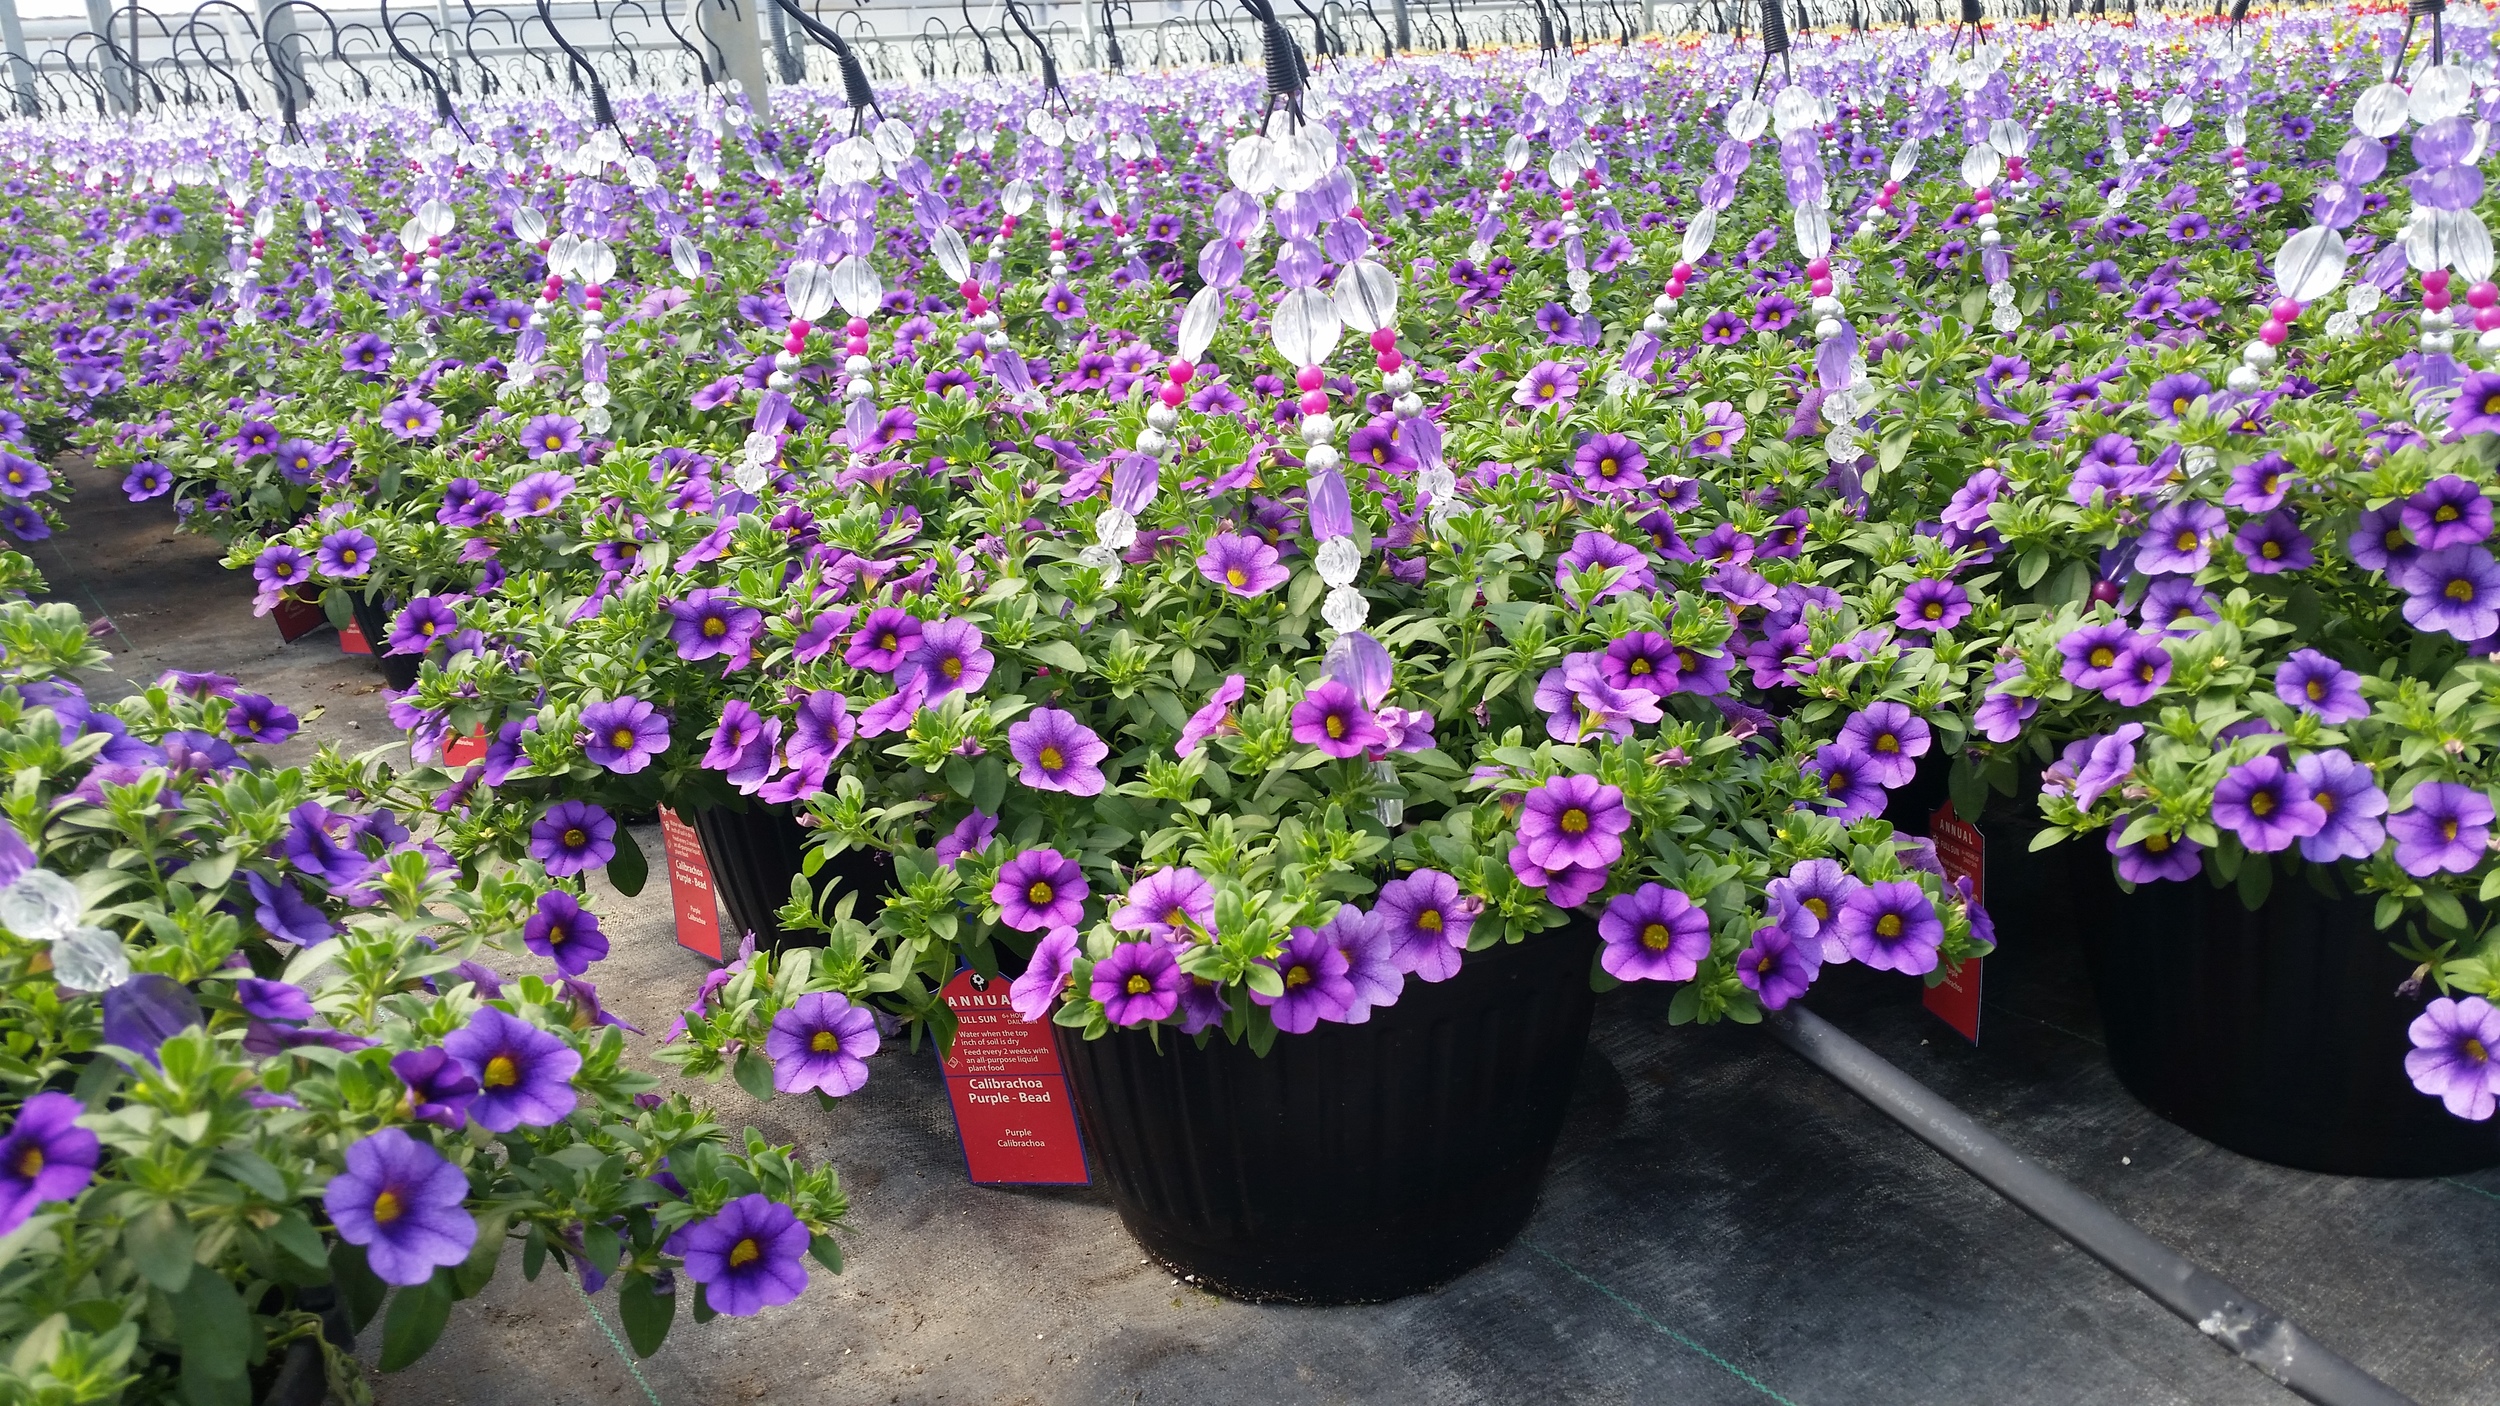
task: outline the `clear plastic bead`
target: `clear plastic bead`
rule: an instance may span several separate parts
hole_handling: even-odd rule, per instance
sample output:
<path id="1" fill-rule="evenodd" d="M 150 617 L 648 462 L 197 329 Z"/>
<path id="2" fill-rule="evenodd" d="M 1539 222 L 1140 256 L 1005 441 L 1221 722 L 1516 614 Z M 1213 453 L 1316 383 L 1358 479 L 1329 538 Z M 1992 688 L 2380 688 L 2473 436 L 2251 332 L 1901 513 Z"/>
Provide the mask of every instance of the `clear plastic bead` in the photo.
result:
<path id="1" fill-rule="evenodd" d="M 119 936 L 102 928 L 82 926 L 71 928 L 54 942 L 51 951 L 54 978 L 60 985 L 84 992 L 102 992 L 119 986 L 130 980 L 132 971 L 127 948 Z"/>
<path id="2" fill-rule="evenodd" d="M 1325 601 L 1322 612 L 1323 618 L 1330 627 L 1342 633 L 1351 632 L 1362 627 L 1368 620 L 1368 602 L 1362 593 L 1348 586 L 1331 589 Z"/>
<path id="3" fill-rule="evenodd" d="M 2018 329 L 2022 324 L 2022 317 L 2018 310 L 2010 304 L 1999 304 L 1990 318 L 1992 327 L 2000 333 L 2010 334 Z"/>
<path id="4" fill-rule="evenodd" d="M 738 489 L 749 494 L 760 494 L 770 479 L 766 464 L 751 460 L 743 460 L 732 470 L 731 479 Z"/>
<path id="5" fill-rule="evenodd" d="M 1332 587 L 1342 588 L 1351 584 L 1361 563 L 1362 553 L 1351 537 L 1333 537 L 1322 543 L 1317 551 L 1315 565 L 1323 581 Z"/>
<path id="6" fill-rule="evenodd" d="M 2374 284 L 2358 283 L 2346 295 L 2346 309 L 2357 318 L 2369 316 L 2376 311 L 2382 300 L 2381 292 Z"/>
<path id="7" fill-rule="evenodd" d="M 595 409 L 608 405 L 611 400 L 611 390 L 605 382 L 594 381 L 585 384 L 580 394 L 582 403 L 586 406 Z"/>
<path id="8" fill-rule="evenodd" d="M 1861 456 L 1862 451 L 1853 428 L 1843 424 L 1830 430 L 1825 439 L 1825 447 L 1828 459 L 1835 463 L 1851 463 Z"/>
<path id="9" fill-rule="evenodd" d="M 613 418 L 609 411 L 598 405 L 587 405 L 578 417 L 584 430 L 593 435 L 605 435 L 613 426 Z M 594 385 L 593 389 L 603 389 Z"/>
<path id="10" fill-rule="evenodd" d="M 2359 319 L 2351 310 L 2340 310 L 2330 315 L 2326 322 L 2325 331 L 2330 338 L 2339 340 L 2351 338 L 2358 331 Z"/>
<path id="11" fill-rule="evenodd" d="M 32 869 L 5 890 L 0 890 L 0 924 L 24 940 L 50 943 L 76 924 L 85 906 L 76 886 L 66 878 L 43 869 Z"/>
<path id="12" fill-rule="evenodd" d="M 1138 534 L 1136 518 L 1115 506 L 1103 510 L 1095 520 L 1095 532 L 1100 545 L 1114 552 L 1124 551 L 1134 543 Z"/>

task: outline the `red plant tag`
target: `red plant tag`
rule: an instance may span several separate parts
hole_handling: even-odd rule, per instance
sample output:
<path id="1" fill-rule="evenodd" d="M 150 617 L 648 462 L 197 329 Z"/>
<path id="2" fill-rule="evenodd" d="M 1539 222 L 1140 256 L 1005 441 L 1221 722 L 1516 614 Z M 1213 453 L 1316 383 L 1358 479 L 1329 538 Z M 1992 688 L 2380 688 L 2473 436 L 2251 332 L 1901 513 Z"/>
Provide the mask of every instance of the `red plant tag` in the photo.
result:
<path id="1" fill-rule="evenodd" d="M 375 651 L 357 623 L 351 619 L 348 623 L 340 627 L 339 634 L 340 647 L 343 653 L 353 655 L 372 656 Z"/>
<path id="2" fill-rule="evenodd" d="M 1985 901 L 1985 838 L 1976 827 L 1958 818 L 1950 801 L 1931 818 L 1930 834 L 1939 862 L 1950 878 L 1968 878 L 1975 901 Z M 1971 958 L 1937 984 L 1926 988 L 1922 1000 L 1927 1008 L 1973 1044 L 1978 1043 L 1982 995 L 1983 959 Z"/>
<path id="3" fill-rule="evenodd" d="M 1085 1184 L 1089 1182 L 1081 1139 L 1049 1022 L 1024 1022 L 1010 1006 L 1008 983 L 963 970 L 940 993 L 959 1022 L 956 1039 L 941 1061 L 971 1181 L 977 1184 Z"/>
<path id="4" fill-rule="evenodd" d="M 698 833 L 669 808 L 662 807 L 659 816 L 675 912 L 678 944 L 716 960 L 724 960 L 716 897 Z"/>
<path id="5" fill-rule="evenodd" d="M 272 611 L 272 615 L 284 642 L 292 642 L 328 623 L 326 613 L 317 605 L 300 600 L 290 595 L 281 595 Z"/>
<path id="6" fill-rule="evenodd" d="M 457 769 L 485 759 L 488 743 L 484 730 L 481 726 L 473 729 L 469 734 L 450 739 L 443 749 L 443 765 L 448 769 Z"/>

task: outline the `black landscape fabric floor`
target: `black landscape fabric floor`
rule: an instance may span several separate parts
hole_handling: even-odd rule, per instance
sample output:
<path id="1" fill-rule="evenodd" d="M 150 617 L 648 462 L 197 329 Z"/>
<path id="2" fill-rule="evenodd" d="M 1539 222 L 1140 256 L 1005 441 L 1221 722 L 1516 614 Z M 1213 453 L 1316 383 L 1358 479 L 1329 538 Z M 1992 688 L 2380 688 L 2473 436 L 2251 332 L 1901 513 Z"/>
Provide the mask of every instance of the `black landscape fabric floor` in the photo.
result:
<path id="1" fill-rule="evenodd" d="M 1666 991 L 1629 989 L 1606 995 L 1541 1207 L 1519 1243 L 1443 1290 L 1382 1306 L 1325 1310 L 1237 1305 L 1203 1294 L 1143 1260 L 1101 1191 L 970 1187 L 933 1057 L 888 1047 L 866 1089 L 827 1113 L 790 1098 L 757 1106 L 732 1084 L 697 1089 L 721 1117 L 834 1162 L 854 1201 L 850 1269 L 759 1318 L 680 1328 L 654 1357 L 631 1366 L 616 1344 L 612 1294 L 586 1301 L 560 1273 L 524 1282 L 514 1256 L 490 1290 L 461 1306 L 434 1355 L 377 1385 L 382 1406 L 734 1403 L 1635 1403 L 1832 1406 L 1951 1402 L 2226 1406 L 2295 1400 L 1753 1029 L 1671 1027 Z M 2272 1168 L 2207 1145 L 2144 1111 L 2107 1073 L 2079 963 L 2065 941 L 2008 926 L 1990 966 L 1982 1045 L 1974 1049 L 1919 1007 L 1915 982 L 1854 974 L 1819 987 L 1807 1004 L 2126 1217 L 2427 1406 L 2490 1406 L 2500 1393 L 2500 1171 L 2412 1182 L 2337 1178 Z M 176 536 L 164 502 L 129 506 L 106 475 L 78 470 L 72 529 L 34 551 L 59 597 L 113 618 L 118 669 L 135 680 L 169 667 L 222 670 L 318 719 L 281 756 L 391 741 L 372 663 L 342 656 L 327 629 L 285 647 L 207 540 Z M 635 899 L 598 896 L 616 955 L 592 972 L 604 1001 L 657 1039 L 708 963 L 674 945 L 664 883 Z"/>

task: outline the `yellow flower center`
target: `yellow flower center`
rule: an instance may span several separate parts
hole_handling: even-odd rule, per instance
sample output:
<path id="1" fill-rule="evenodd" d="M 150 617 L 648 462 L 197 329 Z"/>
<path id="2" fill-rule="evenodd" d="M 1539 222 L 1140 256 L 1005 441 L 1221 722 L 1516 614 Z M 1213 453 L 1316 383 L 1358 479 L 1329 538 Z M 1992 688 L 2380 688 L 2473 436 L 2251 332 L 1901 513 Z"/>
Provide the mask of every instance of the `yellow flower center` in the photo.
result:
<path id="1" fill-rule="evenodd" d="M 1225 575 L 1229 585 L 1237 588 L 1246 586 L 1247 577 L 1245 572 L 1238 567 L 1227 568 Z"/>
<path id="2" fill-rule="evenodd" d="M 577 826 L 566 830 L 563 834 L 563 842 L 569 848 L 580 848 L 587 844 L 588 837 L 585 831 Z"/>
<path id="3" fill-rule="evenodd" d="M 2198 534 L 2192 530 L 2183 530 L 2174 537 L 2174 548 L 2179 551 L 2185 552 L 2194 550 L 2198 544 Z"/>
<path id="4" fill-rule="evenodd" d="M 2476 1064 L 2487 1063 L 2490 1053 L 2480 1040 L 2470 1037 L 2463 1042 L 2462 1052 L 2468 1060 Z"/>
<path id="5" fill-rule="evenodd" d="M 42 1148 L 38 1146 L 29 1146 L 19 1158 L 16 1170 L 19 1177 L 30 1181 L 40 1174 L 46 1164 Z"/>
<path id="6" fill-rule="evenodd" d="M 1027 893 L 1028 903 L 1038 906 L 1051 902 L 1054 896 L 1054 889 L 1048 881 L 1036 880 L 1028 888 Z"/>
<path id="7" fill-rule="evenodd" d="M 1828 920 L 1830 916 L 1830 908 L 1827 900 L 1820 897 L 1807 897 L 1800 904 L 1820 921 Z"/>
<path id="8" fill-rule="evenodd" d="M 1650 661 L 1645 658 L 1635 658 L 1627 668 L 1627 674 L 1634 677 L 1640 677 L 1650 675 L 1653 671 L 1653 667 Z"/>
<path id="9" fill-rule="evenodd" d="M 1310 984 L 1314 979 L 1307 965 L 1297 964 L 1287 970 L 1284 976 L 1284 983 L 1287 988 L 1291 989 Z"/>
<path id="10" fill-rule="evenodd" d="M 1328 737 L 1334 741 L 1345 737 L 1346 725 L 1342 716 L 1332 713 L 1325 718 L 1324 729 Z"/>
<path id="11" fill-rule="evenodd" d="M 353 548 L 341 550 L 340 557 L 343 564 L 352 566 L 358 561 L 359 557 L 357 552 Z"/>
<path id="12" fill-rule="evenodd" d="M 1058 747 L 1045 745 L 1037 755 L 1037 762 L 1043 770 L 1056 772 L 1065 766 L 1065 757 Z"/>
<path id="13" fill-rule="evenodd" d="M 516 1063 L 510 1056 L 498 1054 L 490 1059 L 483 1070 L 481 1082 L 487 1088 L 510 1087 L 518 1082 L 518 1071 Z"/>
<path id="14" fill-rule="evenodd" d="M 405 1211 L 400 1197 L 394 1191 L 384 1190 L 377 1195 L 372 1206 L 372 1216 L 377 1224 L 387 1225 L 396 1221 Z"/>
<path id="15" fill-rule="evenodd" d="M 2105 645 L 2093 648 L 2088 657 L 2090 664 L 2096 668 L 2105 668 L 2114 663 L 2115 652 L 2112 647 Z"/>
<path id="16" fill-rule="evenodd" d="M 1654 951 L 1665 951 L 1672 942 L 1673 934 L 1666 924 L 1659 922 L 1651 922 L 1644 927 L 1641 934 L 1642 946 Z"/>
<path id="17" fill-rule="evenodd" d="M 1438 909 L 1427 909 L 1417 915 L 1414 921 L 1416 926 L 1424 931 L 1437 933 L 1444 930 L 1444 920 Z"/>
<path id="18" fill-rule="evenodd" d="M 620 727 L 611 734 L 611 745 L 616 748 L 623 749 L 632 747 L 636 739 L 636 735 L 631 729 Z"/>
<path id="19" fill-rule="evenodd" d="M 2327 692 L 2324 680 L 2313 678 L 2304 685 L 2304 691 L 2307 697 L 2313 702 L 2322 701 Z"/>
<path id="20" fill-rule="evenodd" d="M 758 1243 L 753 1237 L 746 1237 L 738 1241 L 732 1248 L 727 1257 L 727 1264 L 732 1268 L 742 1267 L 761 1258 L 763 1253 Z"/>
<path id="21" fill-rule="evenodd" d="M 2458 836 L 2460 826 L 2456 819 L 2451 818 L 2441 822 L 2440 831 L 2443 838 L 2453 842 Z"/>
<path id="22" fill-rule="evenodd" d="M 2472 581 L 2462 578 L 2457 578 L 2448 583 L 2444 591 L 2445 597 L 2461 603 L 2470 603 L 2476 598 L 2476 589 Z"/>
<path id="23" fill-rule="evenodd" d="M 2269 793 L 2260 791 L 2251 796 L 2247 801 L 2248 808 L 2252 814 L 2261 818 L 2270 814 L 2275 807 L 2274 797 Z"/>
<path id="24" fill-rule="evenodd" d="M 1125 992 L 1130 995 L 1142 995 L 1152 990 L 1153 983 L 1144 973 L 1133 973 L 1124 984 Z"/>
<path id="25" fill-rule="evenodd" d="M 1590 828 L 1590 817 L 1584 809 L 1574 807 L 1564 811 L 1558 821 L 1558 828 L 1568 834 L 1583 834 Z"/>
<path id="26" fill-rule="evenodd" d="M 2261 544 L 2259 550 L 2261 555 L 2270 560 L 2279 559 L 2282 555 L 2283 550 L 2280 542 L 2269 540 Z"/>
<path id="27" fill-rule="evenodd" d="M 890 630 L 880 636 L 879 645 L 880 650 L 891 652 L 898 648 L 898 639 L 895 633 Z"/>
<path id="28" fill-rule="evenodd" d="M 719 638 L 725 635 L 727 627 L 725 620 L 716 615 L 705 619 L 701 627 L 702 634 L 707 638 Z"/>
<path id="29" fill-rule="evenodd" d="M 1939 620 L 1944 612 L 1944 606 L 1941 600 L 1931 599 L 1923 604 L 1921 611 L 1922 617 L 1929 620 Z"/>
<path id="30" fill-rule="evenodd" d="M 1904 924 L 1900 915 L 1893 913 L 1886 913 L 1876 921 L 1875 930 L 1878 936 L 1888 939 L 1897 939 L 1903 934 Z"/>
<path id="31" fill-rule="evenodd" d="M 1897 753 L 1900 749 L 1899 739 L 1894 735 L 1887 733 L 1878 737 L 1875 742 L 1875 750 L 1880 753 Z"/>
<path id="32" fill-rule="evenodd" d="M 811 1038 L 809 1047 L 812 1052 L 822 1054 L 839 1053 L 842 1047 L 839 1035 L 830 1029 L 817 1031 Z"/>
<path id="33" fill-rule="evenodd" d="M 960 681 L 964 671 L 964 660 L 960 657 L 949 657 L 940 662 L 939 670 L 949 681 Z"/>
<path id="34" fill-rule="evenodd" d="M 2170 839 L 2166 835 L 2156 834 L 2146 838 L 2143 842 L 2143 848 L 2151 853 L 2158 854 L 2165 852 L 2170 846 Z"/>
<path id="35" fill-rule="evenodd" d="M 2441 523 L 2457 521 L 2460 515 L 2454 506 L 2449 504 L 2443 504 L 2433 512 L 2433 521 Z"/>

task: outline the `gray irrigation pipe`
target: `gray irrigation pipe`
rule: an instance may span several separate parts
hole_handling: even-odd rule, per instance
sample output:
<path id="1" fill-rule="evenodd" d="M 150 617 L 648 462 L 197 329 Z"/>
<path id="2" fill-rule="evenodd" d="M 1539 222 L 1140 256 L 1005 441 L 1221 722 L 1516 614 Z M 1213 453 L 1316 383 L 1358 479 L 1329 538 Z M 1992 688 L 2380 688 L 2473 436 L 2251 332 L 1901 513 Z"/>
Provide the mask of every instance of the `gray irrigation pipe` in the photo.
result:
<path id="1" fill-rule="evenodd" d="M 2311 1338 L 2304 1330 L 2148 1235 L 2075 1186 L 2014 1149 L 1945 1100 L 1828 1023 L 1797 1005 L 1767 1014 L 1764 1023 L 1784 1044 L 1926 1142 L 2021 1209 L 2047 1225 L 2255 1368 L 2318 1406 L 2416 1406 L 2410 1399 Z"/>

